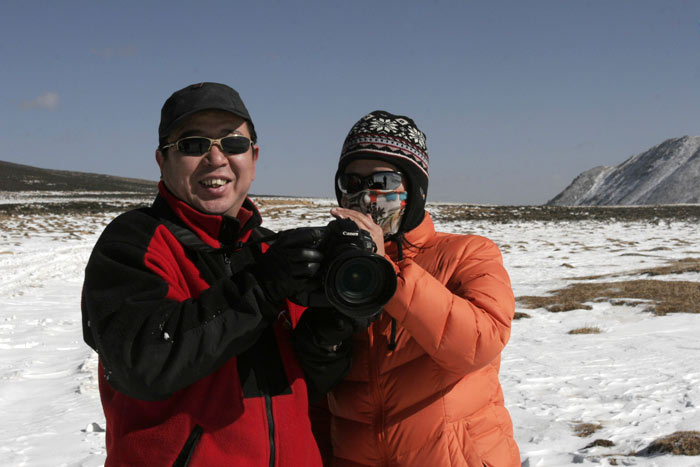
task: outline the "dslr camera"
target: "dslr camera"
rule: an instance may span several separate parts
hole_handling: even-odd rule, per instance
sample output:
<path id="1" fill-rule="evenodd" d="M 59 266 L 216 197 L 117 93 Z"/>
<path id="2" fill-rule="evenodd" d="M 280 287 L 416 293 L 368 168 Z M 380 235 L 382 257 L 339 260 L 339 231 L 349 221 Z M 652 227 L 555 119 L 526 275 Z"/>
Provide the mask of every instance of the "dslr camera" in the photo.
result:
<path id="1" fill-rule="evenodd" d="M 370 318 L 380 313 L 383 307 L 395 293 L 397 285 L 396 274 L 391 263 L 382 256 L 375 253 L 376 246 L 368 232 L 359 228 L 355 222 L 349 219 L 337 219 L 332 221 L 325 227 L 315 228 L 321 230 L 321 239 L 319 247 L 324 256 L 319 273 L 321 286 L 319 290 L 305 293 L 295 299 L 299 304 L 311 307 L 326 307 L 331 306 L 349 318 L 359 319 Z"/>

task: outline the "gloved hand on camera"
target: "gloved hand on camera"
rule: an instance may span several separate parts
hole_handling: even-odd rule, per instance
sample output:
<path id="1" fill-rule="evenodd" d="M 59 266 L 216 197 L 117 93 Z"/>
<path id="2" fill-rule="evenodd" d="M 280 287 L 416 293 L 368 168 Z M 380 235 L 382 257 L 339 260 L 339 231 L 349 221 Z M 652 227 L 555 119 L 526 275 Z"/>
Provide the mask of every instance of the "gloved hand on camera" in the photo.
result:
<path id="1" fill-rule="evenodd" d="M 317 348 L 325 350 L 329 352 L 336 352 L 344 342 L 352 336 L 358 330 L 353 320 L 333 308 L 308 308 L 302 315 L 296 329 L 297 335 L 304 335 L 305 345 L 312 345 Z"/>
<path id="2" fill-rule="evenodd" d="M 284 300 L 302 292 L 307 292 L 319 287 L 317 277 L 324 254 L 317 248 L 324 234 L 318 228 L 299 228 L 281 232 L 270 248 L 263 254 L 259 255 L 250 269 L 262 289 L 266 299 L 274 305 L 281 305 Z"/>
<path id="3" fill-rule="evenodd" d="M 295 353 L 304 372 L 310 399 L 312 401 L 320 400 L 325 394 L 343 379 L 350 369 L 352 362 L 352 347 L 350 338 L 355 331 L 352 321 L 333 308 L 319 307 L 313 307 L 305 310 L 292 333 L 292 343 Z"/>

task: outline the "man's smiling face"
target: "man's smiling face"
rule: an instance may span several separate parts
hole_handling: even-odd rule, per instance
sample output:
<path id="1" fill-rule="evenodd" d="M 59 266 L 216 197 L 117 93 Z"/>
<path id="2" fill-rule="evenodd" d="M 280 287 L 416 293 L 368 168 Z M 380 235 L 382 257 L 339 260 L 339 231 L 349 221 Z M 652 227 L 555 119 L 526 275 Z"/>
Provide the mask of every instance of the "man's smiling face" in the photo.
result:
<path id="1" fill-rule="evenodd" d="M 211 214 L 222 214 L 236 216 L 247 195 L 255 175 L 255 171 L 259 148 L 252 145 L 246 152 L 239 154 L 226 154 L 218 144 L 213 144 L 208 152 L 197 156 L 185 155 L 179 152 L 176 146 L 156 151 L 156 159 L 160 168 L 162 179 L 168 189 L 177 197 L 200 211 Z M 249 128 L 245 120 L 228 112 L 214 110 L 200 112 L 191 116 L 166 139 L 169 144 L 189 136 L 202 136 L 214 139 L 229 135 L 238 134 L 250 138 Z"/>

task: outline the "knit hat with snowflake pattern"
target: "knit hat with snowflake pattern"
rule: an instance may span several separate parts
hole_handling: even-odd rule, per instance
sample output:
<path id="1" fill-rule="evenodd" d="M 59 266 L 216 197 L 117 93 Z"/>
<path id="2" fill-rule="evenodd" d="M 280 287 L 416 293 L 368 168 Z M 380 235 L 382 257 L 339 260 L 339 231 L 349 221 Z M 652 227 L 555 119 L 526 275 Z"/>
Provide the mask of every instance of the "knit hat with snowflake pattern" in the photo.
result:
<path id="1" fill-rule="evenodd" d="M 404 176 L 408 193 L 407 204 L 400 227 L 398 232 L 407 232 L 418 226 L 423 219 L 429 179 L 429 158 L 427 150 L 425 133 L 420 131 L 413 120 L 405 116 L 395 115 L 385 111 L 377 110 L 362 117 L 352 128 L 344 141 L 335 178 L 336 199 L 340 202 L 342 195 L 338 187 L 337 180 L 350 162 L 359 159 L 375 159 L 390 163 L 398 167 Z"/>

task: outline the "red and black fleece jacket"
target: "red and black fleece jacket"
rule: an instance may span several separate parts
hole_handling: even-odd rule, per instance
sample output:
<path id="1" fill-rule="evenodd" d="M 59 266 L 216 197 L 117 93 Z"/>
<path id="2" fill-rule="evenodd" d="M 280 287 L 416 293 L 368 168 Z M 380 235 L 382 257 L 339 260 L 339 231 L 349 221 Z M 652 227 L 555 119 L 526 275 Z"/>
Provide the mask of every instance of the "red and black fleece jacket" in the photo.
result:
<path id="1" fill-rule="evenodd" d="M 304 369 L 326 374 L 306 375 L 311 381 L 315 377 L 327 380 L 319 386 L 333 385 L 327 379 L 340 379 L 349 366 L 349 357 L 328 365 L 304 365 L 304 355 L 296 356 L 291 338 L 303 309 L 289 302 L 281 318 L 272 324 L 262 308 L 268 305 L 256 280 L 245 268 L 246 257 L 231 252 L 261 236 L 261 216 L 248 198 L 236 218 L 201 213 L 173 196 L 162 184 L 152 206 L 121 214 L 107 226 L 95 246 L 86 268 L 82 302 L 84 340 L 99 354 L 99 388 L 106 421 L 107 465 L 178 465 L 315 466 L 321 463 L 308 418 L 308 395 Z"/>

